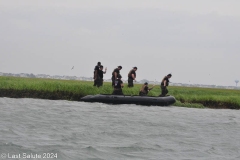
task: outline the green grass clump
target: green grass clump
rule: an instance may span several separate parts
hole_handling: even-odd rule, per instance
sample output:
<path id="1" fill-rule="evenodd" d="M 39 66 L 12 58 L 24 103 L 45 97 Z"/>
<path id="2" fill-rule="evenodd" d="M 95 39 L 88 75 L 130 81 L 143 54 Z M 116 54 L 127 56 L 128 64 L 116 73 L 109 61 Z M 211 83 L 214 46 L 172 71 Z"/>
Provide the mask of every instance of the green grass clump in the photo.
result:
<path id="1" fill-rule="evenodd" d="M 81 97 L 86 95 L 105 94 L 111 94 L 113 90 L 110 82 L 104 82 L 103 87 L 98 88 L 93 86 L 93 82 L 89 81 L 66 80 L 52 79 L 29 78 L 13 77 L 8 77 L 0 76 L 0 96 L 2 97 L 25 98 L 23 97 L 34 98 L 53 99 L 57 99 L 74 100 L 79 101 Z M 183 107 L 200 108 L 208 107 L 213 108 L 223 108 L 240 109 L 240 90 L 220 89 L 190 87 L 168 86 L 169 94 L 174 96 L 177 101 L 174 105 Z M 142 84 L 135 84 L 133 88 L 128 88 L 126 83 L 123 91 L 125 95 L 138 95 Z M 151 90 L 148 95 L 151 96 L 158 96 L 161 92 L 159 85 Z M 148 86 L 151 87 L 151 85 Z"/>

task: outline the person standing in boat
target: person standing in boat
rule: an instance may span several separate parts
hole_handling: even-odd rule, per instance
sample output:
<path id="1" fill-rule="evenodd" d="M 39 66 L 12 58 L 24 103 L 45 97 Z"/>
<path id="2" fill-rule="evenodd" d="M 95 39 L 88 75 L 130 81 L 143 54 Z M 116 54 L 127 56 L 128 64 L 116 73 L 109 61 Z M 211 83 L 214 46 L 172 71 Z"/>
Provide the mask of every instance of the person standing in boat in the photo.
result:
<path id="1" fill-rule="evenodd" d="M 173 75 L 169 74 L 168 75 L 164 77 L 161 83 L 161 91 L 162 93 L 158 96 L 162 97 L 166 96 L 168 92 L 167 86 L 169 85 L 169 80 L 172 76 Z"/>
<path id="2" fill-rule="evenodd" d="M 122 66 L 118 66 L 117 68 L 113 70 L 112 75 L 112 85 L 114 88 L 115 82 L 118 78 L 119 74 L 120 76 L 120 71 L 122 68 Z"/>
<path id="3" fill-rule="evenodd" d="M 154 85 L 150 88 L 149 89 L 148 84 L 149 83 L 145 82 L 141 89 L 139 93 L 140 96 L 147 96 L 148 92 L 153 89 L 155 85 Z"/>
<path id="4" fill-rule="evenodd" d="M 103 66 L 101 65 L 99 68 L 98 75 L 97 82 L 96 86 L 97 84 L 97 87 L 99 87 L 103 85 L 103 74 L 105 74 L 107 70 L 107 69 L 106 67 L 104 72 L 103 70 Z"/>
<path id="5" fill-rule="evenodd" d="M 101 62 L 98 62 L 96 66 L 94 68 L 94 72 L 92 73 L 94 73 L 93 77 L 94 81 L 94 85 L 92 86 L 96 86 L 97 84 L 97 80 L 99 79 L 98 75 L 99 69 L 101 65 Z"/>
<path id="6" fill-rule="evenodd" d="M 119 74 L 116 80 L 115 79 L 114 89 L 112 94 L 115 95 L 123 95 L 122 89 L 124 86 L 124 85 L 121 79 L 123 77 Z"/>
<path id="7" fill-rule="evenodd" d="M 136 75 L 137 67 L 132 67 L 134 68 L 130 70 L 128 74 L 128 87 L 133 87 L 134 86 L 133 81 L 136 81 Z"/>

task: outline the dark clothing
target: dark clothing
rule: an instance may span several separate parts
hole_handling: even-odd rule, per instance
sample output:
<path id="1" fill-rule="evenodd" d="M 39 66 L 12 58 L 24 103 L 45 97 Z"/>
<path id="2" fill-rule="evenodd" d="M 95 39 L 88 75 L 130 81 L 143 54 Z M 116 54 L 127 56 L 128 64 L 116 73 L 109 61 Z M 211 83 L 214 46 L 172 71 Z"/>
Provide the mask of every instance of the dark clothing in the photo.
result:
<path id="1" fill-rule="evenodd" d="M 101 70 L 99 70 L 98 73 L 99 78 L 103 79 L 103 71 Z M 105 72 L 104 71 L 104 73 L 105 73 Z"/>
<path id="2" fill-rule="evenodd" d="M 133 80 L 132 78 L 128 78 L 128 87 L 134 87 Z"/>
<path id="3" fill-rule="evenodd" d="M 162 97 L 166 96 L 166 95 L 168 92 L 167 87 L 169 84 L 169 80 L 167 76 L 165 76 L 162 81 L 161 84 L 161 95 L 159 96 L 164 96 Z M 166 81 L 166 86 L 164 86 L 164 81 Z"/>
<path id="4" fill-rule="evenodd" d="M 112 87 L 114 87 L 115 83 L 115 79 L 112 79 Z"/>
<path id="5" fill-rule="evenodd" d="M 94 75 L 94 80 L 96 77 L 96 75 L 98 75 L 100 65 L 99 67 L 98 65 L 94 67 L 94 73 L 93 71 Z"/>
<path id="6" fill-rule="evenodd" d="M 98 71 L 100 66 L 96 65 L 94 68 L 94 72 L 96 69 Z"/>
<path id="7" fill-rule="evenodd" d="M 144 85 L 143 85 L 141 91 L 140 89 L 139 96 L 141 92 L 142 95 L 147 95 L 149 90 L 148 91 L 148 86 Z"/>
<path id="8" fill-rule="evenodd" d="M 167 87 L 162 85 L 161 86 L 161 95 L 159 95 L 163 97 L 167 95 L 168 91 Z"/>
<path id="9" fill-rule="evenodd" d="M 133 79 L 132 76 L 132 74 L 134 74 L 134 78 L 136 78 L 136 73 L 134 69 L 133 69 L 129 71 L 128 76 L 128 77 Z"/>
<path id="10" fill-rule="evenodd" d="M 92 86 L 96 86 L 97 84 L 97 80 L 98 82 L 99 77 L 95 78 L 94 76 L 94 85 Z"/>
<path id="11" fill-rule="evenodd" d="M 103 79 L 99 77 L 100 78 L 97 78 L 96 82 L 96 86 L 99 87 L 103 85 Z"/>
<path id="12" fill-rule="evenodd" d="M 115 71 L 117 73 L 117 78 L 119 76 L 120 72 L 121 71 L 117 68 L 115 69 L 114 70 L 112 73 L 112 86 L 116 85 L 115 84 Z"/>
<path id="13" fill-rule="evenodd" d="M 147 96 L 147 94 L 140 91 L 139 94 L 139 96 Z"/>
<path id="14" fill-rule="evenodd" d="M 129 71 L 128 76 L 128 87 L 133 87 L 134 86 L 133 81 L 135 77 L 136 79 L 136 73 L 134 69 L 133 69 Z M 134 74 L 134 78 L 133 79 L 132 74 Z"/>
<path id="15" fill-rule="evenodd" d="M 120 70 L 118 68 L 114 69 L 114 71 L 112 73 L 112 78 L 115 78 L 115 71 L 117 73 L 117 77 L 120 73 Z"/>
<path id="16" fill-rule="evenodd" d="M 123 83 L 122 80 L 116 80 L 114 83 L 114 89 L 112 94 L 115 95 L 123 95 L 122 88 L 121 84 Z"/>
<path id="17" fill-rule="evenodd" d="M 97 80 L 99 77 L 98 78 L 99 66 L 97 64 L 94 68 L 94 72 L 92 73 L 94 73 L 93 77 L 94 81 L 94 85 L 92 86 L 96 86 L 97 84 Z M 97 76 L 97 77 L 96 78 L 96 76 Z"/>
<path id="18" fill-rule="evenodd" d="M 169 84 L 169 80 L 167 76 L 165 76 L 162 81 L 161 84 L 162 85 L 164 85 L 164 81 L 166 80 L 166 86 L 170 85 Z"/>
<path id="19" fill-rule="evenodd" d="M 98 70 L 98 76 L 96 82 L 97 87 L 99 87 L 103 85 L 103 71 L 102 70 Z"/>
<path id="20" fill-rule="evenodd" d="M 124 82 L 121 80 L 116 80 L 115 83 L 114 88 L 118 89 L 122 88 L 121 84 Z"/>
<path id="21" fill-rule="evenodd" d="M 124 95 L 121 88 L 119 89 L 114 89 L 112 95 Z"/>
<path id="22" fill-rule="evenodd" d="M 167 87 L 169 84 L 169 77 L 171 77 L 171 74 L 170 74 L 166 76 L 165 76 L 162 81 L 161 84 L 161 95 L 158 95 L 163 97 L 167 95 L 168 91 Z M 164 86 L 164 81 L 166 81 L 166 86 Z"/>
<path id="23" fill-rule="evenodd" d="M 149 91 L 149 90 L 148 86 L 144 85 L 143 84 L 142 88 L 139 93 L 140 96 L 147 96 L 147 95 Z"/>

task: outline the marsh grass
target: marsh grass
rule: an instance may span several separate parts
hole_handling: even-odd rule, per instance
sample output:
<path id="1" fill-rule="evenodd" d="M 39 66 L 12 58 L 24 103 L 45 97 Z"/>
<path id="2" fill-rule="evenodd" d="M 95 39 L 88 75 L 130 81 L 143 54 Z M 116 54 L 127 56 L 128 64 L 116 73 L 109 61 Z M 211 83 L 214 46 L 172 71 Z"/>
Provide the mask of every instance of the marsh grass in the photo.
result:
<path id="1" fill-rule="evenodd" d="M 0 96 L 2 97 L 25 98 L 23 97 L 30 98 L 56 99 L 74 100 L 79 101 L 81 97 L 86 95 L 105 94 L 111 94 L 113 90 L 110 82 L 104 82 L 103 87 L 98 88 L 93 86 L 93 82 L 89 81 L 66 80 L 52 79 L 29 78 L 15 77 L 8 77 L 0 76 Z M 176 106 L 202 108 L 206 107 L 215 108 L 223 108 L 240 109 L 240 90 L 221 89 L 185 87 L 168 86 L 169 94 L 174 96 L 177 101 L 174 105 Z M 125 95 L 138 95 L 140 89 L 142 85 L 137 83 L 133 88 L 128 88 L 126 83 L 123 91 Z M 160 88 L 158 84 L 154 89 L 149 92 L 149 96 L 158 96 L 160 93 Z M 151 87 L 151 85 L 148 86 Z"/>

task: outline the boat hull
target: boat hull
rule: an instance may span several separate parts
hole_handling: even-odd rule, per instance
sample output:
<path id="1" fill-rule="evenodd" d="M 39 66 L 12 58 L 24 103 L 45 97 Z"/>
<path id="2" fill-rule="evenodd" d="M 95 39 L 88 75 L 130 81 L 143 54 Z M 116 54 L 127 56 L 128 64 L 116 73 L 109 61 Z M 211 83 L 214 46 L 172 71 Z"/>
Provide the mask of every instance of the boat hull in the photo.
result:
<path id="1" fill-rule="evenodd" d="M 141 96 L 133 96 L 115 95 L 109 95 L 100 94 L 96 95 L 89 95 L 82 98 L 81 97 L 81 101 L 88 102 L 96 102 L 114 104 L 130 104 L 145 105 L 149 105 L 164 106 L 168 106 L 173 104 L 177 101 L 176 100 L 173 96 L 159 97 Z"/>

